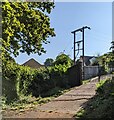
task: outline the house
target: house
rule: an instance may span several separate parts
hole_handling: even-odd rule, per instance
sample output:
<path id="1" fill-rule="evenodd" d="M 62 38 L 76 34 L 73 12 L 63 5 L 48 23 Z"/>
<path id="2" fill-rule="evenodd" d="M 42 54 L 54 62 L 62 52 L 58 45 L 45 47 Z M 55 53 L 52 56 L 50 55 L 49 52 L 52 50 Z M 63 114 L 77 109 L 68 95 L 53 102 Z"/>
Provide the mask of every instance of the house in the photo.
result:
<path id="1" fill-rule="evenodd" d="M 92 65 L 92 62 L 97 58 L 94 56 L 84 56 L 84 66 L 88 66 Z M 83 62 L 83 56 L 81 56 L 79 61 Z"/>
<path id="2" fill-rule="evenodd" d="M 98 75 L 99 73 L 99 69 L 98 65 L 94 65 L 93 67 L 93 64 L 96 60 L 97 57 L 93 56 L 84 56 L 84 79 L 89 79 Z M 81 62 L 83 62 L 83 56 L 81 56 L 80 59 Z"/>
<path id="3" fill-rule="evenodd" d="M 41 67 L 44 67 L 44 65 L 42 65 L 38 62 L 32 58 L 33 59 L 31 59 L 21 65 L 28 66 L 31 68 L 37 69 Z"/>

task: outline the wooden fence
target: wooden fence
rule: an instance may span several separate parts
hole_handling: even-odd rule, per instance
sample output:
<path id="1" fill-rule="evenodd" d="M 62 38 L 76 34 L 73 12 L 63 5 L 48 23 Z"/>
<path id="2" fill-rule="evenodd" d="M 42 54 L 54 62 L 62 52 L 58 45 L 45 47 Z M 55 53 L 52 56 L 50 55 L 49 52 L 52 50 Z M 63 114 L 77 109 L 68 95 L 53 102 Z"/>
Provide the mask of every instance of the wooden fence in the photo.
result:
<path id="1" fill-rule="evenodd" d="M 70 68 L 68 69 L 68 73 L 69 85 L 73 87 L 76 86 L 78 86 L 82 84 L 82 66 L 80 62 Z"/>

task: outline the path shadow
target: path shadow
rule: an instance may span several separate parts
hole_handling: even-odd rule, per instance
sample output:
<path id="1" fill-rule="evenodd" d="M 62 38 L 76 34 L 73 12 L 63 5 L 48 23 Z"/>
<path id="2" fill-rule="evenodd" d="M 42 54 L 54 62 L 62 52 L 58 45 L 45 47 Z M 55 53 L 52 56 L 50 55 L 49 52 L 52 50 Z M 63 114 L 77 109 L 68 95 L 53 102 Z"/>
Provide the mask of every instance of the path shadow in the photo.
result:
<path id="1" fill-rule="evenodd" d="M 86 98 L 82 97 L 84 98 L 71 99 L 66 99 L 54 100 L 52 101 L 73 101 L 86 99 L 88 100 L 90 98 Z"/>

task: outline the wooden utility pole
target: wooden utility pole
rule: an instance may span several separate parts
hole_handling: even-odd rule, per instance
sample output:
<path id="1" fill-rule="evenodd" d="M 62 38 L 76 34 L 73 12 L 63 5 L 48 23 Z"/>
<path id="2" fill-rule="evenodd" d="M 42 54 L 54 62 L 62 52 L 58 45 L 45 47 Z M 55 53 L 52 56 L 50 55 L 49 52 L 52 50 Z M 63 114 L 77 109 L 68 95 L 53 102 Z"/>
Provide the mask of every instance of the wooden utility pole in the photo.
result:
<path id="1" fill-rule="evenodd" d="M 76 59 L 77 55 L 76 57 L 76 51 L 78 51 L 78 54 L 81 49 L 82 51 L 82 66 L 83 70 L 82 68 L 83 76 L 82 78 L 84 79 L 84 30 L 87 29 L 92 29 L 90 27 L 86 26 L 83 27 L 78 29 L 71 32 L 72 33 L 74 34 L 74 66 L 76 63 Z M 78 32 L 82 32 L 82 40 L 78 41 L 76 41 L 76 33 Z M 82 41 L 82 47 L 80 50 L 79 45 Z M 76 49 L 76 44 L 78 44 L 78 49 Z"/>
<path id="2" fill-rule="evenodd" d="M 75 64 L 76 58 L 75 53 L 76 55 L 75 51 L 76 53 L 75 48 L 76 50 L 75 46 L 76 48 L 75 44 L 76 38 L 76 34 L 74 33 L 73 32 L 74 36 L 74 66 Z"/>

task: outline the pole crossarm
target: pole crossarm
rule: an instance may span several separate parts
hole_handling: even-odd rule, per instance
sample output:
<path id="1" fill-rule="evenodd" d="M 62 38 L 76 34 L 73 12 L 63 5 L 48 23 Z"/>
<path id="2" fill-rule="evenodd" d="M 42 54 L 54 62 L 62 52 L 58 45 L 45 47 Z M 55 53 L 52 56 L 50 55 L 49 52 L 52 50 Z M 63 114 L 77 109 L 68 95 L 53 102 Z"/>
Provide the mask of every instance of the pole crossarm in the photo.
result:
<path id="1" fill-rule="evenodd" d="M 91 30 L 91 28 L 87 26 L 80 28 L 71 32 L 71 33 L 75 33 L 81 31 L 79 32 L 83 32 L 83 29 L 87 29 L 87 28 Z"/>

